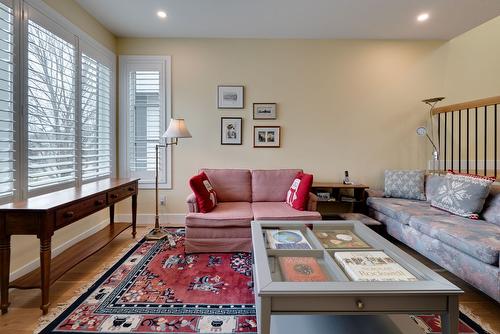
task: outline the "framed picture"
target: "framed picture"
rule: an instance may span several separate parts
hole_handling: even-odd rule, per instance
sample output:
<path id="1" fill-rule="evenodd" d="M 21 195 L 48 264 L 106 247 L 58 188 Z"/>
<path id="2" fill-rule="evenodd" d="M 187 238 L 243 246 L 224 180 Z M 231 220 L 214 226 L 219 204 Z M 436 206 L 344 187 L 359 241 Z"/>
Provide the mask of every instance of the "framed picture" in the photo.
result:
<path id="1" fill-rule="evenodd" d="M 244 86 L 239 86 L 219 85 L 217 94 L 218 108 L 221 109 L 244 109 Z"/>
<path id="2" fill-rule="evenodd" d="M 276 148 L 280 147 L 280 126 L 254 126 L 254 147 L 265 147 Z"/>
<path id="3" fill-rule="evenodd" d="M 275 103 L 254 103 L 253 106 L 253 119 L 256 120 L 263 119 L 268 120 L 272 119 L 273 120 L 277 118 L 276 110 L 277 104 Z"/>
<path id="4" fill-rule="evenodd" d="M 242 145 L 242 118 L 232 117 L 221 117 L 221 145 Z"/>

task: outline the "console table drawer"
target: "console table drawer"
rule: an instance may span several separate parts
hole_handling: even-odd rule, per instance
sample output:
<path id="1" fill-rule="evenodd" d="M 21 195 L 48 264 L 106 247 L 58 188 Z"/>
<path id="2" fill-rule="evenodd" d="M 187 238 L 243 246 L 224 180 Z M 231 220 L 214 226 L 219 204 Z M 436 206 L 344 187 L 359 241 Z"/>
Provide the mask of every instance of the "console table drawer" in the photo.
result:
<path id="1" fill-rule="evenodd" d="M 119 201 L 133 194 L 137 191 L 136 185 L 134 184 L 129 184 L 109 192 L 107 200 L 108 200 L 108 204 L 111 204 Z"/>
<path id="2" fill-rule="evenodd" d="M 322 312 L 347 312 L 351 313 L 364 312 L 385 312 L 390 311 L 394 312 L 409 311 L 413 311 L 446 310 L 446 298 L 442 296 L 413 296 L 409 298 L 406 296 L 361 296 L 357 297 L 349 296 L 343 296 L 301 297 L 297 296 L 283 297 L 273 297 L 272 302 L 272 312 L 294 312 L 299 311 Z"/>
<path id="3" fill-rule="evenodd" d="M 56 227 L 58 228 L 66 225 L 70 223 L 78 220 L 106 207 L 107 206 L 105 193 L 97 196 L 63 208 L 56 210 Z"/>

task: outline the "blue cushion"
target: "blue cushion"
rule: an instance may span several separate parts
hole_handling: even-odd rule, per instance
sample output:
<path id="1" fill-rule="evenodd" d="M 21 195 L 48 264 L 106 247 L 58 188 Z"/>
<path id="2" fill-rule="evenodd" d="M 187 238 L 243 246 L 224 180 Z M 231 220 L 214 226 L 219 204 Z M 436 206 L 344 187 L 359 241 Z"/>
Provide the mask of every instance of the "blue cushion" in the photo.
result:
<path id="1" fill-rule="evenodd" d="M 500 227 L 488 222 L 480 220 L 475 220 L 457 216 L 450 215 L 448 216 L 415 216 L 410 219 L 409 225 L 422 233 L 439 240 L 485 263 L 493 265 L 498 264 L 500 245 Z"/>

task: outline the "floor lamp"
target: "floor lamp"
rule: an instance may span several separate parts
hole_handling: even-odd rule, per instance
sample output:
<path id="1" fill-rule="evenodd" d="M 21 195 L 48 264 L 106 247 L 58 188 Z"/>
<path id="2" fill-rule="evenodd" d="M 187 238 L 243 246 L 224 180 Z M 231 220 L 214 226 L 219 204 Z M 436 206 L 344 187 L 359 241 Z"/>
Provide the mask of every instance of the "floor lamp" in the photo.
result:
<path id="1" fill-rule="evenodd" d="M 419 136 L 426 136 L 433 147 L 432 157 L 433 161 L 433 173 L 436 174 L 436 163 L 438 164 L 438 168 L 440 168 L 439 164 L 440 154 L 438 147 L 434 144 L 434 138 L 435 140 L 434 133 L 433 111 L 436 104 L 444 99 L 444 97 L 436 97 L 423 100 L 421 101 L 430 106 L 429 115 L 431 128 L 431 132 L 430 137 L 426 127 L 419 127 L 416 131 Z"/>
<path id="2" fill-rule="evenodd" d="M 161 230 L 160 226 L 159 217 L 158 197 L 159 191 L 159 148 L 166 148 L 171 145 L 178 145 L 178 138 L 190 138 L 192 137 L 185 124 L 184 119 L 171 119 L 168 129 L 165 132 L 161 137 L 166 139 L 166 143 L 162 145 L 163 144 L 157 144 L 155 148 L 155 156 L 156 160 L 155 171 L 155 227 L 146 237 L 147 240 L 159 240 L 165 238 L 169 234 L 166 232 Z M 169 143 L 169 139 L 171 140 Z"/>

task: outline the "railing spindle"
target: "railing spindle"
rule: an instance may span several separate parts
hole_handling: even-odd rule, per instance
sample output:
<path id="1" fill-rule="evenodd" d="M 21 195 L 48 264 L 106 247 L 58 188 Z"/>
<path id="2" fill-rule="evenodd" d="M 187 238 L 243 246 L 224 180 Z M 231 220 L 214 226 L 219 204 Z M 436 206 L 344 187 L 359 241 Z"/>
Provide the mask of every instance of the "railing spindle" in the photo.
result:
<path id="1" fill-rule="evenodd" d="M 494 152 L 494 161 L 495 179 L 497 176 L 497 168 L 498 170 L 497 161 L 497 130 L 498 126 L 497 117 L 497 104 L 495 104 L 494 109 Z"/>
<path id="2" fill-rule="evenodd" d="M 451 168 L 453 171 L 454 165 L 454 117 L 455 113 L 454 111 L 450 113 L 451 115 Z"/>
<path id="3" fill-rule="evenodd" d="M 478 126 L 478 109 L 476 106 L 475 111 L 475 173 L 477 176 L 478 172 L 478 130 L 477 132 Z"/>
<path id="4" fill-rule="evenodd" d="M 441 146 L 441 114 L 438 114 L 438 146 L 439 156 L 437 170 L 439 171 L 441 168 L 441 151 L 442 153 Z"/>
<path id="5" fill-rule="evenodd" d="M 469 167 L 470 149 L 470 123 L 470 116 L 469 109 L 467 109 L 467 127 L 466 125 L 467 131 L 467 143 L 466 147 L 467 153 L 467 157 L 466 172 L 469 173 Z"/>
<path id="6" fill-rule="evenodd" d="M 459 113 L 459 138 L 458 147 L 459 145 L 458 152 L 458 160 L 459 165 L 458 168 L 459 174 L 461 171 L 461 162 L 462 140 L 462 111 L 460 108 Z"/>
<path id="7" fill-rule="evenodd" d="M 448 116 L 447 118 L 447 113 L 445 114 L 444 123 L 444 171 L 448 170 L 447 169 L 447 128 L 447 122 Z"/>
<path id="8" fill-rule="evenodd" d="M 485 106 L 484 109 L 484 176 L 487 176 L 487 106 Z"/>

